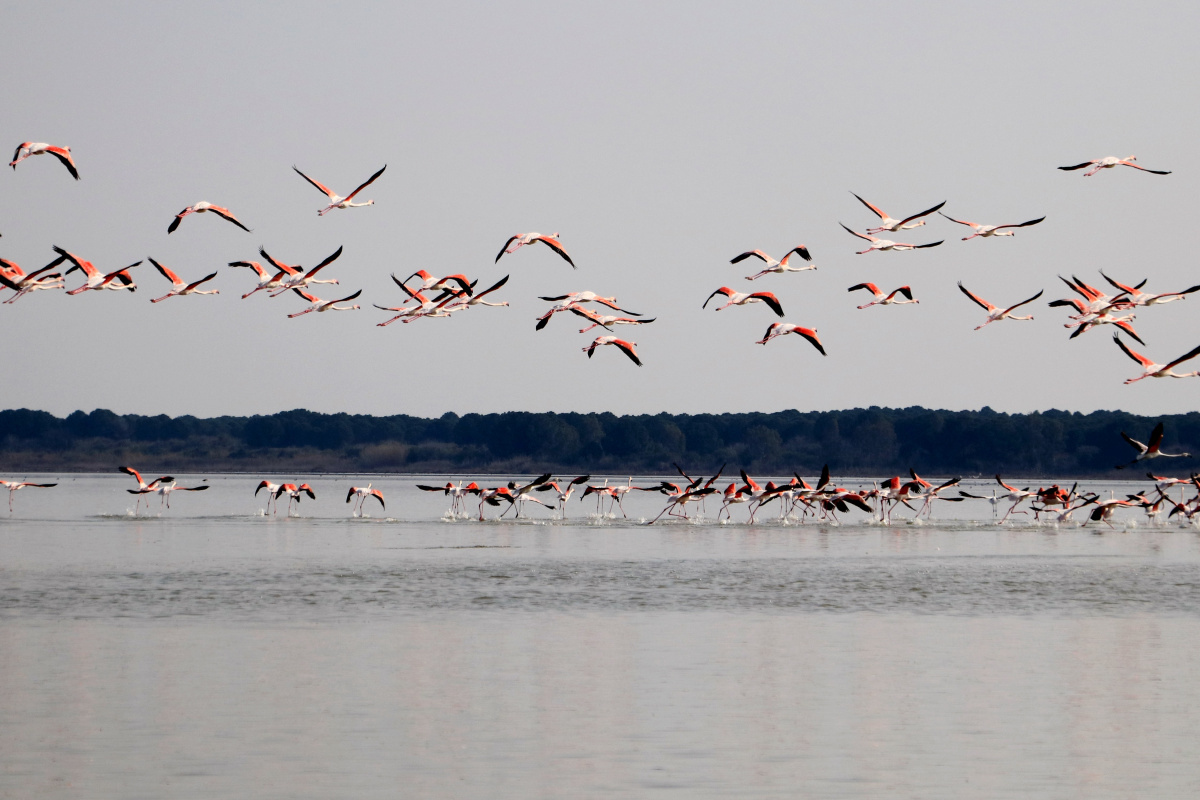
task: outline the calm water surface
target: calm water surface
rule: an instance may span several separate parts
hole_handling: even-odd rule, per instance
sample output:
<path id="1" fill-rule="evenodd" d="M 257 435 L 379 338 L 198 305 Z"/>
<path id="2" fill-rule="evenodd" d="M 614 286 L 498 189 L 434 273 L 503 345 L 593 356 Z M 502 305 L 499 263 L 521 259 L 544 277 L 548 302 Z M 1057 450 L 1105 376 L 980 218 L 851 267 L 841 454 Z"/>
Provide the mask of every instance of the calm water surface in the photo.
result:
<path id="1" fill-rule="evenodd" d="M 413 479 L 323 478 L 295 518 L 263 516 L 252 477 L 212 476 L 209 492 L 174 495 L 171 509 L 133 518 L 127 476 L 68 476 L 56 490 L 23 490 L 0 522 L 0 797 L 174 798 L 575 797 L 1197 797 L 1200 786 L 1200 532 L 1191 527 L 1151 526 L 1130 513 L 1113 528 L 993 525 L 987 503 L 942 504 L 929 524 L 783 524 L 772 511 L 757 525 L 718 525 L 708 522 L 642 526 L 662 505 L 655 496 L 633 494 L 626 505 L 633 519 L 596 518 L 592 501 L 573 501 L 566 522 L 539 508 L 520 521 L 448 520 L 443 496 L 416 492 Z M 350 519 L 345 490 L 371 480 L 386 493 L 388 510 L 368 505 L 369 518 Z"/>

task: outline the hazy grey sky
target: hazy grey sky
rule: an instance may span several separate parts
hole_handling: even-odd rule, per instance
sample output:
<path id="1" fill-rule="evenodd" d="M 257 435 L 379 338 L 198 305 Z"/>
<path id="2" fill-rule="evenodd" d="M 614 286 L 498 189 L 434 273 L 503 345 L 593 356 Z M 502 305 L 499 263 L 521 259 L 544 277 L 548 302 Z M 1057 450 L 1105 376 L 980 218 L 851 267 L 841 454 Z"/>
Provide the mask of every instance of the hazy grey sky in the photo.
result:
<path id="1" fill-rule="evenodd" d="M 267 413 L 290 408 L 382 414 L 525 410 L 719 412 L 913 405 L 1006 410 L 1123 408 L 1144 414 L 1194 410 L 1200 381 L 1120 382 L 1140 372 L 1101 328 L 1068 342 L 1065 311 L 1034 305 L 1034 322 L 1002 322 L 974 332 L 986 315 L 958 292 L 956 281 L 1000 305 L 1046 290 L 1043 300 L 1069 296 L 1057 273 L 1100 282 L 1099 270 L 1159 292 L 1200 284 L 1194 240 L 1200 10 L 1195 4 L 1039 3 L 606 4 L 512 3 L 402 5 L 388 3 L 18 5 L 6 11 L 5 147 L 29 140 L 71 145 L 82 179 L 77 184 L 51 156 L 35 157 L 0 175 L 0 255 L 30 269 L 48 263 L 57 244 L 110 271 L 150 255 L 193 280 L 220 266 L 219 295 L 148 303 L 170 287 L 147 263 L 136 270 L 137 294 L 38 292 L 0 310 L 5 351 L 0 406 L 200 415 Z M 363 311 L 285 318 L 305 305 L 297 296 L 241 299 L 253 275 L 221 265 L 254 257 L 260 243 L 281 260 L 311 266 L 342 244 L 345 255 L 326 271 L 342 284 L 316 293 L 331 298 L 362 288 Z M 479 277 L 481 287 L 512 274 L 499 296 L 513 305 L 376 328 L 402 295 L 387 277 L 421 269 Z M 945 213 L 989 224 L 1048 218 L 1012 238 L 960 241 L 966 230 L 937 216 L 910 241 L 947 240 L 931 251 L 868 254 L 837 222 L 862 230 L 875 221 L 851 190 L 900 217 L 946 200 Z M 577 319 L 558 318 L 535 334 L 542 296 L 589 288 L 659 321 L 616 333 L 639 343 L 640 370 L 611 347 L 585 358 Z M 1165 362 L 1200 343 L 1200 296 L 1137 314 L 1146 354 Z M 755 345 L 775 317 L 763 306 L 700 310 L 707 295 L 722 285 L 777 293 L 789 321 L 818 329 L 830 356 L 823 358 L 798 336 Z M 753 247 L 778 255 L 800 242 L 808 245 L 820 270 L 744 281 L 755 268 L 728 259 Z M 324 198 L 291 170 L 293 164 L 336 190 L 349 191 L 386 162 L 388 172 L 363 195 L 377 205 L 316 216 Z M 508 235 L 530 230 L 561 233 L 578 271 L 539 245 L 492 262 Z M 866 298 L 845 289 L 862 281 L 911 286 L 920 305 L 855 310 Z M 254 231 L 248 234 L 210 214 L 190 217 L 170 237 L 165 230 L 176 211 L 201 199 L 228 207 Z M 1167 177 L 1117 167 L 1088 178 L 1055 167 L 1129 153 Z"/>

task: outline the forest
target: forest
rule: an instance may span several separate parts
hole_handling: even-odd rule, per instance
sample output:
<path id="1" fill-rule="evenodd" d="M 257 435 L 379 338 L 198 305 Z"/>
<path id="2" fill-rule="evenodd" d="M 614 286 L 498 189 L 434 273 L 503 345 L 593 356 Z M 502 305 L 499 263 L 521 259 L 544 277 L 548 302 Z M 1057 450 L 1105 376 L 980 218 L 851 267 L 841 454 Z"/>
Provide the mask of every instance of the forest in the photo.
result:
<path id="1" fill-rule="evenodd" d="M 1200 413 L 1144 417 L 1118 411 L 1001 413 L 986 407 L 973 411 L 871 408 L 836 411 L 782 411 L 773 413 L 616 415 L 609 413 L 549 413 L 445 414 L 436 418 L 326 414 L 299 409 L 249 417 L 216 417 L 119 415 L 108 410 L 76 411 L 62 419 L 42 410 L 0 410 L 0 473 L 108 470 L 126 462 L 146 471 L 312 472 L 513 473 L 659 474 L 673 472 L 675 462 L 693 474 L 712 473 L 724 464 L 760 475 L 817 474 L 825 463 L 839 475 L 888 476 L 912 469 L 929 476 L 1015 475 L 1089 477 L 1120 475 L 1113 467 L 1130 461 L 1136 453 L 1121 437 L 1122 432 L 1144 443 L 1157 421 L 1165 424 L 1164 452 L 1200 452 Z M 1198 468 L 1200 456 L 1153 461 L 1155 470 L 1185 475 Z"/>

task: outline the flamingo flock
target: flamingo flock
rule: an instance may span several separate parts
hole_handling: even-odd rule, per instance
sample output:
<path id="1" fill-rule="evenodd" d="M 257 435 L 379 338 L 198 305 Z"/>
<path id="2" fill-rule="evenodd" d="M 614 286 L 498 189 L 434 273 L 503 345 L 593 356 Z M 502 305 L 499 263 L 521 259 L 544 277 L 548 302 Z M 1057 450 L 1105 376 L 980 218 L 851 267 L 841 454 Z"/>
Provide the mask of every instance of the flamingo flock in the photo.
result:
<path id="1" fill-rule="evenodd" d="M 391 275 L 403 295 L 398 305 L 372 305 L 393 315 L 375 325 L 384 328 L 398 321 L 406 324 L 427 318 L 447 318 L 477 306 L 507 307 L 510 301 L 489 299 L 509 282 L 508 274 L 483 291 L 476 291 L 478 281 L 461 272 L 439 276 L 420 268 L 403 281 Z M 1051 307 L 1071 307 L 1075 312 L 1065 324 L 1073 339 L 1099 325 L 1112 325 L 1140 344 L 1146 345 L 1133 328 L 1134 310 L 1181 300 L 1200 289 L 1200 285 L 1177 291 L 1150 294 L 1135 286 L 1101 275 L 1118 293 L 1110 295 L 1075 278 L 1063 280 L 1077 296 L 1051 301 Z M 241 296 L 244 300 L 263 290 L 272 298 L 293 295 L 307 304 L 285 315 L 289 320 L 327 311 L 357 311 L 363 307 L 351 302 L 361 296 L 361 289 L 331 300 L 316 293 L 318 284 L 336 285 L 340 281 L 321 272 L 343 255 L 343 246 L 311 268 L 279 261 L 258 247 L 264 262 L 240 258 L 225 263 L 232 268 L 253 270 L 256 284 Z M 79 270 L 85 282 L 64 292 L 72 296 L 99 290 L 136 292 L 137 284 L 131 272 L 141 261 L 107 272 L 56 244 L 54 261 L 28 273 L 14 261 L 0 259 L 0 288 L 13 291 L 3 302 L 8 305 L 33 292 L 66 289 L 67 276 Z M 852 196 L 875 217 L 874 225 L 857 230 L 839 221 L 841 228 L 869 245 L 855 253 L 915 251 L 940 246 L 944 239 L 920 243 L 882 238 L 927 226 L 936 215 L 973 230 L 961 239 L 1013 237 L 1019 229 L 1043 224 L 1046 215 L 1022 222 L 993 225 L 969 221 L 944 212 L 947 200 L 898 219 L 853 191 Z M 613 298 L 587 290 L 542 299 L 557 304 L 536 318 L 535 330 L 544 330 L 554 315 L 566 311 L 587 321 L 578 333 L 585 334 L 600 326 L 610 335 L 617 325 L 648 325 L 658 319 L 622 309 Z M 729 260 L 732 265 L 757 260 L 764 268 L 744 278 L 748 281 L 817 269 L 811 250 L 801 243 L 777 258 L 760 249 L 748 249 Z M 334 210 L 373 206 L 376 201 L 355 199 L 384 175 L 386 163 L 344 197 L 293 165 L 294 172 L 325 196 L 327 204 L 316 211 L 321 218 Z M 190 282 L 153 257 L 147 259 L 171 285 L 166 294 L 150 299 L 157 304 L 169 298 L 219 294 L 218 288 L 204 288 L 219 278 L 218 270 Z M 509 235 L 492 262 L 539 243 L 576 269 L 577 265 L 559 233 L 526 232 Z M 777 291 L 740 292 L 722 285 L 704 299 L 702 310 L 718 295 L 725 301 L 714 308 L 719 312 L 733 306 L 765 305 L 780 319 L 786 315 Z M 80 177 L 71 147 L 24 141 L 17 147 L 10 165 L 13 169 L 32 156 L 49 154 L 57 159 L 77 181 Z M 1033 316 L 1013 313 L 1041 297 L 1042 291 L 1012 306 L 995 306 L 959 282 L 960 291 L 989 314 L 977 330 L 1003 320 L 1029 320 Z M 166 232 L 175 233 L 188 216 L 211 213 L 246 232 L 252 231 L 228 208 L 201 200 L 175 213 Z M 857 307 L 919 304 L 909 283 L 885 293 L 875 283 L 859 282 L 848 291 L 868 291 L 875 299 Z M 1134 157 L 1109 156 L 1057 168 L 1066 171 L 1085 170 L 1085 178 L 1121 165 L 1161 176 L 1171 172 L 1143 168 Z M 1166 365 L 1158 365 L 1116 340 L 1119 347 L 1148 371 L 1142 377 L 1195 377 L 1197 373 L 1175 373 L 1170 368 L 1195 356 L 1193 351 Z M 601 346 L 614 345 L 639 367 L 644 363 L 634 341 L 602 334 L 580 349 L 590 359 Z M 806 338 L 824 355 L 825 349 L 813 327 L 786 321 L 772 326 L 758 344 L 765 344 L 780 335 L 794 332 Z M 586 306 L 590 303 L 606 305 L 617 314 L 605 314 Z M 65 271 L 54 271 L 63 261 L 71 264 Z"/>

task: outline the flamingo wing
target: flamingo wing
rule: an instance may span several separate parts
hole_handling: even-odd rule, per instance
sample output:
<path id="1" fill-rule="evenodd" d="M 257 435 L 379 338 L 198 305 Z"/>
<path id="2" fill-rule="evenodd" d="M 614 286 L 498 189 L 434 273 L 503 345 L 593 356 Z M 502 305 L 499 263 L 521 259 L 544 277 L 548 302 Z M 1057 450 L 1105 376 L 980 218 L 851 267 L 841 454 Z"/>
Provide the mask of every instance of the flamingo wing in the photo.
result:
<path id="1" fill-rule="evenodd" d="M 913 249 L 919 249 L 930 248 L 938 246 L 944 242 L 944 240 L 938 240 L 940 241 L 924 244 L 916 245 L 912 245 Z"/>
<path id="2" fill-rule="evenodd" d="M 793 248 L 784 256 L 783 260 L 786 261 L 792 252 L 798 254 L 801 258 L 807 262 L 811 262 L 812 258 L 808 248 L 804 245 L 800 245 Z"/>
<path id="3" fill-rule="evenodd" d="M 215 213 L 219 216 L 236 225 L 246 231 L 251 233 L 251 230 L 238 220 L 228 209 L 216 206 L 212 206 L 209 210 Z"/>
<path id="4" fill-rule="evenodd" d="M 620 339 L 610 342 L 616 346 L 630 358 L 634 363 L 640 367 L 642 364 L 634 348 L 633 344 Z"/>
<path id="5" fill-rule="evenodd" d="M 905 285 L 900 287 L 893 292 L 891 296 L 893 296 L 898 293 L 904 296 L 906 299 L 911 300 L 913 299 L 911 289 L 909 286 Z"/>
<path id="6" fill-rule="evenodd" d="M 505 285 L 509 279 L 510 275 L 506 275 L 494 285 L 482 292 L 476 294 L 474 298 L 478 299 L 492 292 L 497 290 Z"/>
<path id="7" fill-rule="evenodd" d="M 967 290 L 961 282 L 958 282 L 958 286 L 963 293 L 974 302 L 990 313 L 996 309 L 996 307 Z"/>
<path id="8" fill-rule="evenodd" d="M 1123 431 L 1119 432 L 1123 439 L 1140 454 L 1147 452 L 1148 448 L 1145 444 L 1133 439 Z"/>
<path id="9" fill-rule="evenodd" d="M 861 233 L 853 230 L 839 222 L 840 225 L 848 232 L 855 236 L 870 242 L 874 242 L 878 241 L 876 237 Z"/>
<path id="10" fill-rule="evenodd" d="M 730 264 L 736 264 L 750 257 L 756 257 L 769 264 L 772 259 L 761 250 L 751 250 L 743 253 L 730 260 Z"/>
<path id="11" fill-rule="evenodd" d="M 270 264 L 278 270 L 289 275 L 296 275 L 300 270 L 296 267 L 284 264 L 276 260 L 266 252 L 264 247 L 260 246 L 259 252 Z"/>
<path id="12" fill-rule="evenodd" d="M 73 264 L 75 268 L 82 270 L 88 276 L 98 275 L 99 271 L 95 269 L 91 262 L 83 261 L 73 254 L 58 246 L 52 246 L 52 249 L 62 258 L 68 260 Z"/>
<path id="13" fill-rule="evenodd" d="M 1132 338 L 1139 342 L 1140 344 L 1145 345 L 1145 343 L 1136 332 L 1133 328 L 1131 324 L 1125 321 L 1119 321 L 1114 323 L 1118 328 L 1124 331 Z"/>
<path id="14" fill-rule="evenodd" d="M 888 215 L 879 208 L 865 200 L 853 192 L 852 193 L 858 200 L 875 214 L 882 220 L 888 218 Z"/>
<path id="15" fill-rule="evenodd" d="M 1095 159 L 1090 161 L 1086 161 L 1082 163 L 1071 166 L 1062 166 L 1058 167 L 1059 170 L 1070 171 L 1081 169 L 1092 165 L 1096 163 Z"/>
<path id="16" fill-rule="evenodd" d="M 901 226 L 911 221 L 928 215 L 938 210 L 945 205 L 946 201 L 942 201 L 941 203 L 929 209 L 908 217 L 901 221 Z"/>
<path id="17" fill-rule="evenodd" d="M 149 260 L 154 267 L 176 287 L 180 287 L 184 285 L 184 282 L 170 269 L 162 265 L 152 258 L 149 258 Z"/>
<path id="18" fill-rule="evenodd" d="M 810 342 L 823 356 L 827 355 L 825 350 L 817 335 L 816 330 L 800 327 L 795 327 L 792 332 L 798 334 Z"/>
<path id="19" fill-rule="evenodd" d="M 882 294 L 876 285 L 868 282 L 869 283 L 861 283 L 851 287 L 846 290 L 850 292 L 864 289 L 870 292 L 877 297 L 882 295 Z"/>
<path id="20" fill-rule="evenodd" d="M 308 271 L 305 277 L 310 277 L 329 264 L 339 258 L 344 248 L 340 246 L 336 251 L 321 262 L 315 267 Z"/>
<path id="21" fill-rule="evenodd" d="M 319 190 L 328 196 L 331 201 L 337 196 L 336 193 L 331 190 L 327 187 L 311 178 L 301 171 L 295 166 L 292 168 L 303 178 Z"/>
<path id="22" fill-rule="evenodd" d="M 502 256 L 506 253 L 509 246 L 520 237 L 516 235 L 509 238 L 505 243 L 501 250 L 496 257 L 494 262 L 498 262 Z"/>
<path id="23" fill-rule="evenodd" d="M 1103 272 L 1103 270 L 1100 270 L 1101 274 L 1110 285 L 1125 294 L 1131 294 L 1135 289 L 1114 280 Z"/>
<path id="24" fill-rule="evenodd" d="M 1200 355 L 1200 347 L 1197 347 L 1186 354 L 1174 360 L 1166 365 L 1166 369 L 1170 369 L 1177 365 L 1187 361 Z"/>
<path id="25" fill-rule="evenodd" d="M 358 193 L 371 184 L 383 174 L 387 167 L 386 163 L 381 169 L 376 172 L 366 181 L 359 186 L 344 199 L 348 201 L 355 197 Z"/>
<path id="26" fill-rule="evenodd" d="M 2 273 L 0 273 L 0 285 L 18 292 L 21 291 L 21 287 L 19 286 Z"/>
<path id="27" fill-rule="evenodd" d="M 994 230 L 1005 228 L 1013 228 L 1030 226 L 1035 225 L 1043 221 L 1047 217 L 1043 216 L 1043 217 L 1017 224 L 997 225 Z"/>
<path id="28" fill-rule="evenodd" d="M 46 150 L 58 159 L 68 170 L 74 179 L 79 180 L 80 177 L 68 149 L 56 147 L 50 147 Z"/>
<path id="29" fill-rule="evenodd" d="M 326 305 L 330 305 L 335 303 L 352 301 L 360 296 L 362 292 L 361 289 L 346 297 L 336 300 L 330 302 Z"/>
<path id="30" fill-rule="evenodd" d="M 754 293 L 750 296 L 758 298 L 772 309 L 777 316 L 784 317 L 784 312 L 780 303 L 776 296 L 769 292 Z"/>
<path id="31" fill-rule="evenodd" d="M 168 234 L 173 233 L 179 226 L 184 216 L 186 215 L 190 208 L 189 206 L 175 216 L 168 228 Z"/>
<path id="32" fill-rule="evenodd" d="M 1039 291 L 1038 293 L 1031 297 L 1006 309 L 1004 313 L 1007 314 L 1022 306 L 1032 302 L 1039 298 L 1043 293 L 1043 291 Z"/>
<path id="33" fill-rule="evenodd" d="M 313 295 L 299 288 L 293 288 L 294 292 L 308 301 L 315 304 L 324 302 Z"/>
<path id="34" fill-rule="evenodd" d="M 1172 173 L 1169 171 L 1152 170 L 1128 161 L 1121 161 L 1120 163 L 1126 166 L 1134 167 L 1134 168 L 1154 174 L 1165 175 Z"/>
<path id="35" fill-rule="evenodd" d="M 209 275 L 187 286 L 185 291 L 192 291 L 197 287 L 213 279 L 217 276 L 218 272 L 214 272 Z"/>
<path id="36" fill-rule="evenodd" d="M 719 295 L 729 297 L 732 291 L 727 287 L 720 287 L 711 294 L 702 305 L 702 309 L 706 307 L 707 304 L 714 296 Z M 540 298 L 548 300 L 549 298 Z"/>
<path id="37" fill-rule="evenodd" d="M 1162 422 L 1160 421 L 1153 430 L 1148 441 L 1148 449 L 1151 451 L 1159 451 L 1164 434 L 1164 427 Z"/>
<path id="38" fill-rule="evenodd" d="M 540 241 L 544 243 L 557 253 L 574 268 L 576 267 L 568 253 L 559 241 L 551 237 L 546 236 L 536 237 L 535 241 Z"/>
<path id="39" fill-rule="evenodd" d="M 1113 339 L 1122 351 L 1128 356 L 1140 364 L 1146 369 L 1150 368 L 1155 365 L 1150 359 L 1132 350 L 1121 340 L 1117 334 L 1113 334 Z M 1187 356 L 1188 359 L 1200 352 L 1200 347 Z"/>

